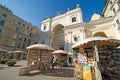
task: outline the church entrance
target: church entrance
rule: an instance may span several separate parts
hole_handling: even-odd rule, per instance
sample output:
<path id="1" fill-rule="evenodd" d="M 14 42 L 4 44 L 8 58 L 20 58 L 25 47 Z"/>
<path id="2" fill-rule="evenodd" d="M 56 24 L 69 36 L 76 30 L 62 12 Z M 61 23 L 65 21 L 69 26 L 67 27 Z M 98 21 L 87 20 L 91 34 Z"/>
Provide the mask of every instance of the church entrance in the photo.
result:
<path id="1" fill-rule="evenodd" d="M 60 49 L 61 50 L 65 50 L 65 43 L 64 32 L 63 27 L 64 29 L 64 26 L 60 24 L 56 26 L 55 27 L 53 30 L 53 32 L 52 37 L 53 35 L 52 40 L 52 45 L 54 49 L 59 50 Z"/>

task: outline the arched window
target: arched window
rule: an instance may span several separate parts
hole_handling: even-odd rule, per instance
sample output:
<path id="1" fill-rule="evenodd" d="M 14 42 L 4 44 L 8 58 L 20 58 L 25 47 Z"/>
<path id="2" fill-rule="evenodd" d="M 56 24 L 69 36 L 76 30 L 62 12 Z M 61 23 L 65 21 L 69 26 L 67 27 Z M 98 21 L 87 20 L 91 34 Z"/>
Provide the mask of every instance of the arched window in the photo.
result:
<path id="1" fill-rule="evenodd" d="M 105 33 L 103 32 L 98 32 L 93 35 L 95 37 L 107 37 Z"/>

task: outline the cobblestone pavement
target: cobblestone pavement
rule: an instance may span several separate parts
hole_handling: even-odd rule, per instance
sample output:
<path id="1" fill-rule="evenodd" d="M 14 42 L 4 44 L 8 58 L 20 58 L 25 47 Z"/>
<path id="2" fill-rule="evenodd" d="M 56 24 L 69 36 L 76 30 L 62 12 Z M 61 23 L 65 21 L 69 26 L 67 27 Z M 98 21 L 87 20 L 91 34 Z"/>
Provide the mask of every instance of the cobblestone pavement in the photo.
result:
<path id="1" fill-rule="evenodd" d="M 16 65 L 13 67 L 9 67 L 5 64 L 0 64 L 0 80 L 74 80 L 73 75 L 73 68 L 64 68 L 66 67 L 62 68 L 58 68 L 56 69 L 43 72 L 40 72 L 36 71 L 32 72 L 27 75 L 23 76 L 18 76 L 19 68 L 24 67 L 26 66 L 27 62 L 28 61 L 23 60 L 22 61 L 18 61 Z"/>

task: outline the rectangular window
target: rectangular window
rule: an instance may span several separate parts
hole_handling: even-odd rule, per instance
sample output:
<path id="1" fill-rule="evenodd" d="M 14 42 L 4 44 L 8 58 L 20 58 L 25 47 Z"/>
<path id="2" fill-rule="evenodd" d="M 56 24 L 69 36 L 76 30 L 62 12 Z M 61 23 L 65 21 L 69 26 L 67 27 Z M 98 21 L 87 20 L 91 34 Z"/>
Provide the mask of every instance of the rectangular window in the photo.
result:
<path id="1" fill-rule="evenodd" d="M 20 48 L 20 42 L 18 45 L 18 48 Z"/>
<path id="2" fill-rule="evenodd" d="M 7 14 L 3 13 L 2 16 L 6 18 L 7 18 Z"/>
<path id="3" fill-rule="evenodd" d="M 27 29 L 29 29 L 29 26 L 27 26 Z"/>
<path id="4" fill-rule="evenodd" d="M 75 58 L 79 57 L 76 55 L 79 53 L 79 49 L 73 49 L 73 57 Z"/>
<path id="5" fill-rule="evenodd" d="M 28 39 L 24 38 L 24 42 L 26 42 L 26 40 Z"/>
<path id="6" fill-rule="evenodd" d="M 30 43 L 30 38 L 28 41 L 29 45 Z"/>
<path id="7" fill-rule="evenodd" d="M 116 21 L 116 22 L 118 26 L 118 29 L 120 29 L 120 22 L 118 18 Z"/>
<path id="8" fill-rule="evenodd" d="M 31 28 L 30 30 L 32 31 L 34 29 Z"/>
<path id="9" fill-rule="evenodd" d="M 59 45 L 59 49 L 61 50 L 64 50 L 64 45 Z"/>
<path id="10" fill-rule="evenodd" d="M 22 40 L 22 38 L 19 38 L 19 40 Z"/>
<path id="11" fill-rule="evenodd" d="M 44 44 L 44 42 L 41 43 Z"/>
<path id="12" fill-rule="evenodd" d="M 25 27 L 25 24 L 23 24 L 23 27 Z"/>
<path id="13" fill-rule="evenodd" d="M 2 29 L 0 29 L 0 35 L 2 33 Z"/>
<path id="14" fill-rule="evenodd" d="M 25 48 L 25 44 L 23 44 L 23 50 Z"/>
<path id="15" fill-rule="evenodd" d="M 19 26 L 20 24 L 20 22 L 18 21 Z"/>
<path id="16" fill-rule="evenodd" d="M 32 35 L 30 32 L 29 36 L 31 37 Z"/>
<path id="17" fill-rule="evenodd" d="M 20 30 L 19 29 L 19 27 L 16 27 L 16 31 Z"/>
<path id="18" fill-rule="evenodd" d="M 4 26 L 5 22 L 6 21 L 0 20 L 0 26 Z"/>
<path id="19" fill-rule="evenodd" d="M 116 11 L 114 7 L 113 10 L 114 14 Z"/>
<path id="20" fill-rule="evenodd" d="M 44 30 L 46 30 L 46 26 L 44 26 Z"/>
<path id="21" fill-rule="evenodd" d="M 117 18 L 116 22 L 119 26 L 120 22 Z"/>
<path id="22" fill-rule="evenodd" d="M 76 22 L 76 17 L 73 17 L 72 20 L 72 22 Z"/>
<path id="23" fill-rule="evenodd" d="M 118 0 L 118 5 L 120 8 L 120 0 Z"/>

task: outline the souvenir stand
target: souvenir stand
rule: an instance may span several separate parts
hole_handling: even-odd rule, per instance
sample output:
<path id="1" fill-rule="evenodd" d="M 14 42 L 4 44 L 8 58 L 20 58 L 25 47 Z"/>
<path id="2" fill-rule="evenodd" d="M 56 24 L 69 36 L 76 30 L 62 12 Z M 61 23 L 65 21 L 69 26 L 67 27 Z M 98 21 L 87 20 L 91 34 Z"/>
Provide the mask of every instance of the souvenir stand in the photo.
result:
<path id="1" fill-rule="evenodd" d="M 27 63 L 28 67 L 28 71 L 39 70 L 43 71 L 44 70 L 49 70 L 50 68 L 50 64 L 52 52 L 54 49 L 49 47 L 48 45 L 42 44 L 35 44 L 27 47 L 28 53 L 28 65 Z"/>
<path id="2" fill-rule="evenodd" d="M 0 58 L 2 58 L 6 55 L 6 51 L 4 49 L 0 48 Z"/>
<path id="3" fill-rule="evenodd" d="M 23 59 L 24 55 L 24 52 L 22 51 L 8 51 L 8 55 L 10 59 L 16 59 L 20 60 Z"/>
<path id="4" fill-rule="evenodd" d="M 78 49 L 77 59 L 75 60 L 77 60 L 75 64 L 75 73 L 74 73 L 76 80 L 84 79 L 85 80 L 102 80 L 103 78 L 103 73 L 107 72 L 106 74 L 110 77 L 115 75 L 111 73 L 114 72 L 116 72 L 112 70 L 114 70 L 113 66 L 117 66 L 118 69 L 120 65 L 120 64 L 115 64 L 118 63 L 120 63 L 120 61 L 120 60 L 115 62 L 116 59 L 114 59 L 119 57 L 115 57 L 119 55 L 120 55 L 119 50 L 117 48 L 120 44 L 120 40 L 112 38 L 100 37 L 91 37 L 93 38 L 89 38 L 82 41 L 72 46 L 73 50 L 73 51 Z M 113 54 L 117 51 L 118 54 Z"/>
<path id="5" fill-rule="evenodd" d="M 14 56 L 15 54 L 16 59 L 18 59 L 22 60 L 24 56 L 24 52 L 22 51 L 14 51 Z"/>
<path id="6" fill-rule="evenodd" d="M 63 66 L 61 67 L 65 66 L 68 66 L 67 59 L 68 61 L 68 52 L 61 50 L 57 50 L 52 53 L 54 57 L 55 57 L 57 62 L 57 66 L 60 66 L 58 67 Z"/>

